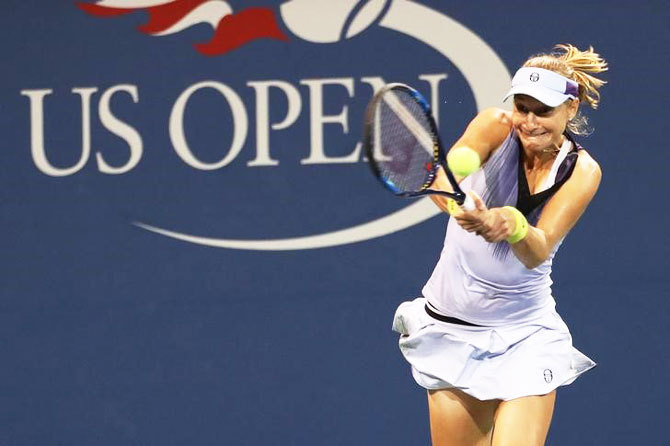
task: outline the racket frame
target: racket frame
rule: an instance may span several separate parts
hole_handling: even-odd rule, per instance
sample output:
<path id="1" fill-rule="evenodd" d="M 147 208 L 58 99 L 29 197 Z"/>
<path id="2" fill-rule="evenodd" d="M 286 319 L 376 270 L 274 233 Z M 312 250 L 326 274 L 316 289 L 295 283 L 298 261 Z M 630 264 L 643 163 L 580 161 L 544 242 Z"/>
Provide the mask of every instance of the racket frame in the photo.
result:
<path id="1" fill-rule="evenodd" d="M 367 108 L 364 123 L 364 147 L 368 163 L 374 175 L 385 188 L 401 198 L 413 198 L 428 195 L 439 195 L 453 199 L 461 206 L 466 200 L 466 195 L 460 187 L 455 177 L 448 167 L 446 160 L 446 155 L 443 148 L 435 120 L 433 117 L 430 105 L 420 93 L 408 85 L 400 83 L 392 83 L 386 85 L 374 95 Z M 410 94 L 421 108 L 427 120 L 432 139 L 433 165 L 424 183 L 418 191 L 401 191 L 385 178 L 374 155 L 374 145 L 376 115 L 380 104 L 386 94 L 393 90 L 398 90 Z M 436 179 L 437 171 L 441 166 L 454 190 L 453 192 L 430 189 Z"/>

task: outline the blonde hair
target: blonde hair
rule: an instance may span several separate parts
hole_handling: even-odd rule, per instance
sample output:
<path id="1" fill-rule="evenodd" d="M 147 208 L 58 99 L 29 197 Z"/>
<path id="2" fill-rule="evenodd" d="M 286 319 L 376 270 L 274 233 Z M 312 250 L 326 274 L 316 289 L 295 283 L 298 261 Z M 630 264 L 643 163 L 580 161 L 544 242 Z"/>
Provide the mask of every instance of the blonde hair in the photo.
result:
<path id="1" fill-rule="evenodd" d="M 530 57 L 522 66 L 542 68 L 553 71 L 578 83 L 578 97 L 581 103 L 585 103 L 596 110 L 600 101 L 600 94 L 599 89 L 607 82 L 589 73 L 601 73 L 608 70 L 608 64 L 599 54 L 594 51 L 593 47 L 589 46 L 588 50 L 582 51 L 570 44 L 559 44 L 554 47 L 554 52 L 541 54 Z M 592 129 L 590 128 L 586 117 L 580 113 L 568 122 L 568 130 L 577 135 L 583 135 L 591 133 Z"/>

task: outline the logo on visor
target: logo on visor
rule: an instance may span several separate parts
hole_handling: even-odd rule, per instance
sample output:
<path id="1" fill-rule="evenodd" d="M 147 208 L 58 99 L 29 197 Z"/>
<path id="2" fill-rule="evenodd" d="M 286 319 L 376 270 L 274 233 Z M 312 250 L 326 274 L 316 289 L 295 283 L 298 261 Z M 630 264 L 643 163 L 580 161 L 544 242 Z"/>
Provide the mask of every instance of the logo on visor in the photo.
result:
<path id="1" fill-rule="evenodd" d="M 530 81 L 535 82 L 537 82 L 538 81 L 540 77 L 538 73 L 536 72 L 532 72 L 530 76 Z"/>

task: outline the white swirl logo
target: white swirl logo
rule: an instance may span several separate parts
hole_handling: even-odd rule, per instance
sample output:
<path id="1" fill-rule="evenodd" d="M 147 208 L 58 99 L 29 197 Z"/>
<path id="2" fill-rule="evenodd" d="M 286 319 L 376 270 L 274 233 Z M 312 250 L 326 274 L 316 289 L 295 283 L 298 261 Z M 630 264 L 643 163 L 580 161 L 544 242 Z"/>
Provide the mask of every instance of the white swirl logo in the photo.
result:
<path id="1" fill-rule="evenodd" d="M 501 105 L 500 98 L 511 82 L 510 73 L 500 58 L 480 37 L 464 26 L 439 12 L 409 0 L 374 0 L 364 1 L 352 0 L 333 2 L 329 0 L 292 0 L 284 3 L 280 8 L 282 21 L 295 36 L 308 41 L 326 44 L 353 37 L 374 24 L 413 38 L 429 46 L 452 62 L 461 73 L 471 88 L 477 109 Z M 294 238 L 270 239 L 226 239 L 205 237 L 172 231 L 142 222 L 135 222 L 137 226 L 162 235 L 187 242 L 213 247 L 247 250 L 274 251 L 316 249 L 348 244 L 385 236 L 423 222 L 439 214 L 440 210 L 427 198 L 423 198 L 397 211 L 378 219 L 336 231 Z"/>

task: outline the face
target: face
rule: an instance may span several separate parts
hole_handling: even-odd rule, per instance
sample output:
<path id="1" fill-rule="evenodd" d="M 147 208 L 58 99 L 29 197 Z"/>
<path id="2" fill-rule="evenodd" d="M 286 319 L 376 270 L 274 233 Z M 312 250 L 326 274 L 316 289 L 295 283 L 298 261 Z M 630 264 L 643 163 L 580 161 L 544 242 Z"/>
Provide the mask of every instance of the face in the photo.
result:
<path id="1" fill-rule="evenodd" d="M 563 134 L 569 120 L 576 116 L 579 100 L 569 100 L 556 107 L 550 107 L 530 96 L 524 95 L 514 95 L 514 107 L 512 115 L 512 120 L 514 128 L 517 133 L 524 148 L 532 152 L 545 152 L 561 146 L 563 140 Z"/>

